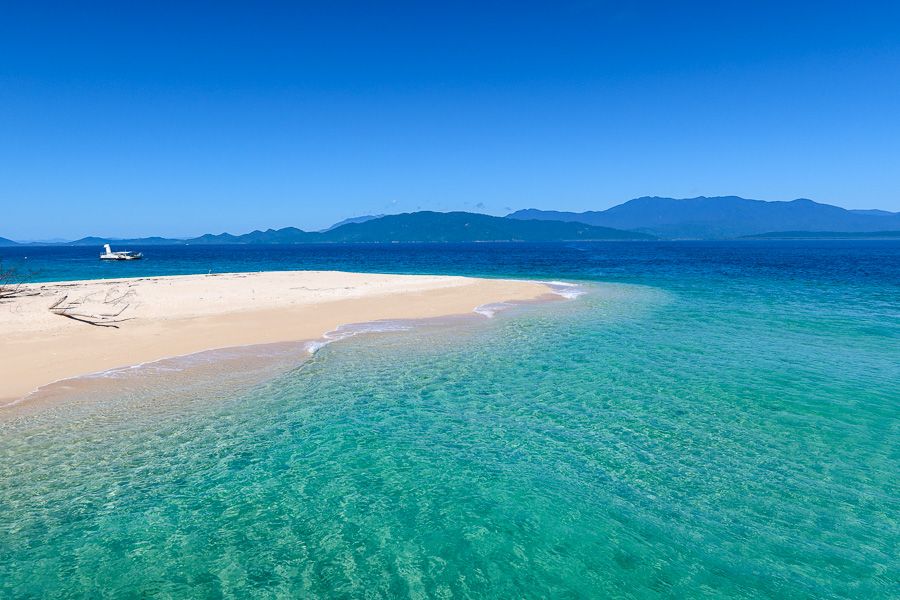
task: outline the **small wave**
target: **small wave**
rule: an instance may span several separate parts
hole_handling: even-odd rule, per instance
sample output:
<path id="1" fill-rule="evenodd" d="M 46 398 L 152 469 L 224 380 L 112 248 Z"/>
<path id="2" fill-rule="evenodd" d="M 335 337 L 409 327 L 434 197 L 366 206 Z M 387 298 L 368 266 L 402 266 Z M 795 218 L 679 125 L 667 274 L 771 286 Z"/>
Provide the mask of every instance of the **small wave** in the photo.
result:
<path id="1" fill-rule="evenodd" d="M 478 306 L 472 311 L 483 316 L 487 318 L 493 318 L 497 312 L 513 307 L 514 304 L 506 302 L 500 302 L 496 303 L 491 303 Z"/>
<path id="2" fill-rule="evenodd" d="M 187 357 L 171 357 L 155 361 L 145 362 L 132 365 L 114 368 L 103 371 L 81 375 L 72 379 L 112 379 L 129 376 L 133 372 L 139 370 L 145 373 L 154 373 L 159 374 L 167 372 L 180 372 L 185 370 L 187 366 L 175 366 L 175 360 L 180 359 L 184 360 Z"/>
<path id="3" fill-rule="evenodd" d="M 581 285 L 573 283 L 558 281 L 550 281 L 548 282 L 541 282 L 550 287 L 551 292 L 567 299 L 574 299 L 586 293 L 586 291 Z"/>
<path id="4" fill-rule="evenodd" d="M 373 322 L 354 324 L 342 325 L 331 331 L 323 335 L 321 339 L 306 343 L 306 349 L 310 354 L 314 354 L 322 348 L 334 342 L 353 337 L 361 334 L 395 332 L 409 331 L 412 327 L 405 323 L 394 321 L 373 321 Z"/>
<path id="5" fill-rule="evenodd" d="M 196 367 L 218 363 L 224 360 L 242 358 L 251 349 L 255 356 L 266 356 L 266 347 L 277 348 L 283 344 L 251 344 L 206 350 L 180 355 L 176 355 L 120 367 L 116 367 L 102 371 L 80 375 L 70 379 L 112 379 L 130 377 L 134 372 L 139 371 L 144 374 L 180 373 Z M 278 353 L 272 351 L 273 356 Z"/>
<path id="6" fill-rule="evenodd" d="M 11 408 L 25 401 L 30 394 L 25 396 L 15 399 L 7 403 L 0 404 L 0 409 Z"/>
<path id="7" fill-rule="evenodd" d="M 550 292 L 568 299 L 574 299 L 586 293 L 583 287 L 578 284 L 559 281 L 541 281 L 537 283 L 542 283 L 550 288 Z M 487 318 L 493 318 L 497 312 L 514 307 L 517 304 L 509 302 L 499 302 L 480 305 L 474 308 L 472 311 Z"/>

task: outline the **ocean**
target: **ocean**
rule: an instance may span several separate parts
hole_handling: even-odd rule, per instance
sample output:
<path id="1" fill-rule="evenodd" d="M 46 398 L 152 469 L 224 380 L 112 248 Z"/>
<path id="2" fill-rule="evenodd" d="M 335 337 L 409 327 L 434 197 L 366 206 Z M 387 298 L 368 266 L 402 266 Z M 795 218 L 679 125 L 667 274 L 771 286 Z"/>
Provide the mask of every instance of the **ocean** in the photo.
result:
<path id="1" fill-rule="evenodd" d="M 564 281 L 583 293 L 565 301 L 513 307 L 493 314 L 431 321 L 353 337 L 324 346 L 310 358 L 289 346 L 156 364 L 84 387 L 82 394 L 14 420 L 0 420 L 0 598 L 51 597 L 776 598 L 900 598 L 900 242 L 896 241 L 743 241 L 537 244 L 444 244 L 145 247 L 142 262 L 100 263 L 97 248 L 0 247 L 0 259 L 38 281 L 291 269 L 450 274 Z"/>

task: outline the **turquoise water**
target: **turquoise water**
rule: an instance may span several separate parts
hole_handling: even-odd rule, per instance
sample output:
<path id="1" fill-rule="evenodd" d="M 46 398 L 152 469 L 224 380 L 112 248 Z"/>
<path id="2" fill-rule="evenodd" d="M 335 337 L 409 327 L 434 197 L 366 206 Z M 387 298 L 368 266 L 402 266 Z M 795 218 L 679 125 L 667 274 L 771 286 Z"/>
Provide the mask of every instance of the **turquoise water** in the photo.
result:
<path id="1" fill-rule="evenodd" d="M 573 597 L 900 598 L 900 243 L 879 245 L 707 246 L 649 250 L 642 246 L 579 246 L 548 256 L 545 246 L 493 259 L 478 248 L 481 272 L 547 275 L 556 261 L 564 277 L 582 280 L 586 294 L 574 300 L 510 309 L 489 320 L 477 317 L 422 324 L 409 331 L 364 335 L 325 346 L 308 361 L 279 359 L 269 374 L 238 376 L 232 370 L 183 365 L 181 375 L 139 371 L 120 384 L 84 389 L 70 401 L 0 424 L 0 597 Z"/>

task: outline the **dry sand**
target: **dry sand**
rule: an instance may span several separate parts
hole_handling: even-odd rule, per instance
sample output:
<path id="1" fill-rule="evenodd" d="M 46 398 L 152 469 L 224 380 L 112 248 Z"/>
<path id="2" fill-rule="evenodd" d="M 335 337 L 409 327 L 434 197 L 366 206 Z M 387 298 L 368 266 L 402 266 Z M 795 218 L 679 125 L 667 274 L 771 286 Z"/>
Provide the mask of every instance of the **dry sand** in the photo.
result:
<path id="1" fill-rule="evenodd" d="M 0 303 L 0 405 L 21 398 L 39 387 L 63 379 L 151 361 L 225 347 L 315 339 L 341 325 L 385 319 L 427 318 L 466 313 L 483 304 L 537 299 L 551 291 L 541 283 L 442 276 L 420 276 L 298 271 L 178 276 L 33 284 L 25 287 L 27 295 Z M 115 326 L 97 326 L 58 314 L 63 307 L 69 316 Z"/>

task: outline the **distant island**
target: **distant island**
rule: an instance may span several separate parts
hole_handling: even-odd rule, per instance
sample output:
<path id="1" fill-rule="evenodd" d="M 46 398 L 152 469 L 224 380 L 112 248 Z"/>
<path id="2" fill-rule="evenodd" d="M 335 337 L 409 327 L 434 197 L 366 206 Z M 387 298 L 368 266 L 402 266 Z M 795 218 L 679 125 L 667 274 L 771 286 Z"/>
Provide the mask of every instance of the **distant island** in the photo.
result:
<path id="1" fill-rule="evenodd" d="M 439 242 L 486 242 L 519 241 L 525 242 L 684 239 L 715 240 L 721 239 L 786 238 L 798 239 L 875 238 L 896 238 L 900 228 L 900 213 L 877 210 L 850 210 L 805 199 L 772 202 L 726 196 L 682 199 L 655 197 L 637 198 L 603 211 L 570 212 L 529 209 L 516 211 L 503 217 L 467 212 L 439 212 L 427 211 L 390 215 L 366 215 L 343 220 L 322 231 L 306 231 L 293 227 L 255 231 L 239 235 L 229 233 L 207 234 L 188 239 L 152 237 L 126 239 L 94 236 L 68 242 L 30 242 L 29 245 L 56 245 L 97 246 L 110 242 L 139 245 L 209 244 L 393 243 Z M 16 246 L 22 243 L 0 237 L 0 246 Z"/>
<path id="2" fill-rule="evenodd" d="M 785 202 L 771 202 L 741 198 L 736 196 L 684 198 L 644 197 L 635 199 L 602 211 L 590 211 L 579 213 L 530 209 L 513 212 L 507 217 L 515 219 L 568 221 L 642 232 L 669 239 L 730 239 L 773 232 L 867 232 L 900 230 L 900 213 L 875 210 L 851 210 L 806 199 L 801 199 Z"/>
<path id="3" fill-rule="evenodd" d="M 637 240 L 653 240 L 654 236 L 640 232 L 626 231 L 574 222 L 529 220 L 523 221 L 475 213 L 459 212 L 445 213 L 423 211 L 419 212 L 350 220 L 321 232 L 309 232 L 293 227 L 255 231 L 243 235 L 223 234 L 208 234 L 188 239 L 179 239 L 156 237 L 121 239 L 91 236 L 63 244 L 40 244 L 50 245 L 98 246 L 111 241 L 122 244 L 147 245 L 278 244 L 333 243 L 497 242 L 504 241 L 538 242 L 557 241 Z M 19 245 L 14 242 L 6 240 L 11 245 Z"/>

